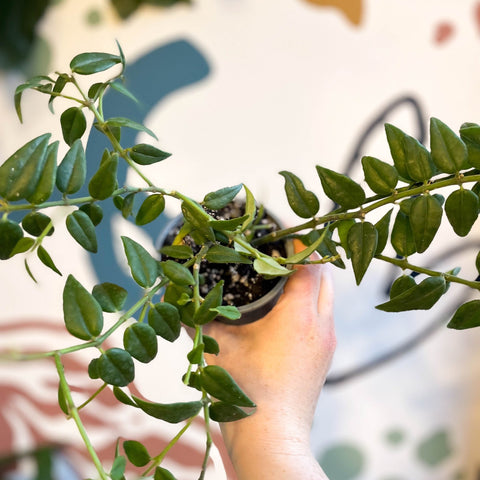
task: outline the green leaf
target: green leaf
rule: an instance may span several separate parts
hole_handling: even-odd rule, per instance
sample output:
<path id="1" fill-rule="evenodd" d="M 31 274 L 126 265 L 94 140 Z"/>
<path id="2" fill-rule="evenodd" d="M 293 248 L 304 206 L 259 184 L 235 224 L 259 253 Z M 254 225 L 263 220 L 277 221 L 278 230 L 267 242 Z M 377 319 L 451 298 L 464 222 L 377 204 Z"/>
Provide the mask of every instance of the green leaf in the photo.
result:
<path id="1" fill-rule="evenodd" d="M 399 277 L 393 282 L 389 292 L 390 300 L 397 296 L 403 293 L 407 290 L 417 285 L 416 284 L 415 280 L 411 275 L 407 275 L 403 274 L 403 275 Z"/>
<path id="2" fill-rule="evenodd" d="M 416 251 L 420 253 L 424 252 L 429 246 L 433 240 L 440 226 L 443 212 L 442 206 L 434 196 L 428 195 L 423 195 L 416 198 L 411 205 L 409 218 L 410 224 L 416 247 Z"/>
<path id="3" fill-rule="evenodd" d="M 70 80 L 68 75 L 64 74 L 59 74 L 56 80 L 53 88 L 52 93 L 60 94 L 63 90 L 64 88 Z M 48 104 L 51 111 L 54 112 L 53 107 L 53 102 L 57 96 L 52 94 L 49 99 L 49 100 Z"/>
<path id="4" fill-rule="evenodd" d="M 109 282 L 103 282 L 105 283 L 98 284 L 93 287 L 92 294 L 99 304 L 104 312 L 113 313 L 122 310 L 127 298 L 128 292 L 120 286 Z"/>
<path id="5" fill-rule="evenodd" d="M 231 405 L 250 407 L 255 407 L 255 405 L 240 388 L 228 372 L 221 367 L 214 365 L 209 365 L 204 368 L 200 375 L 200 382 L 205 391 L 219 400 Z"/>
<path id="6" fill-rule="evenodd" d="M 219 351 L 220 351 L 219 346 L 216 340 L 212 337 L 205 335 L 203 335 L 204 348 L 204 352 L 208 354 L 211 354 L 218 355 Z"/>
<path id="7" fill-rule="evenodd" d="M 51 257 L 44 247 L 41 245 L 39 245 L 37 251 L 37 255 L 41 262 L 46 266 L 52 270 L 59 275 L 62 276 L 62 274 L 58 269 L 54 263 Z"/>
<path id="8" fill-rule="evenodd" d="M 28 142 L 7 159 L 0 167 L 0 196 L 9 201 L 21 200 L 30 196 L 34 193 L 40 179 L 45 165 L 48 142 L 50 138 L 51 134 L 44 134 Z"/>
<path id="9" fill-rule="evenodd" d="M 60 120 L 61 124 L 63 139 L 70 147 L 74 141 L 81 138 L 85 132 L 86 128 L 86 119 L 84 114 L 81 108 L 75 107 L 70 107 L 62 113 Z"/>
<path id="10" fill-rule="evenodd" d="M 236 320 L 240 318 L 241 314 L 237 307 L 228 305 L 224 305 L 226 306 L 220 306 L 210 309 L 215 312 L 221 316 L 226 318 L 230 320 Z"/>
<path id="11" fill-rule="evenodd" d="M 120 387 L 125 386 L 134 380 L 135 372 L 133 360 L 130 354 L 125 350 L 118 348 L 110 348 L 100 356 L 98 360 L 98 371 L 101 379 L 108 384 Z"/>
<path id="12" fill-rule="evenodd" d="M 176 477 L 170 472 L 166 469 L 162 467 L 158 466 L 155 471 L 154 478 L 154 480 L 176 480 Z"/>
<path id="13" fill-rule="evenodd" d="M 213 192 L 208 193 L 203 199 L 203 203 L 205 207 L 213 210 L 217 210 L 222 208 L 229 204 L 236 196 L 241 189 L 243 184 L 239 184 L 231 187 L 226 187 Z"/>
<path id="14" fill-rule="evenodd" d="M 130 149 L 129 154 L 130 158 L 136 163 L 142 165 L 148 165 L 160 162 L 171 156 L 171 153 L 167 153 L 148 144 L 138 144 Z"/>
<path id="15" fill-rule="evenodd" d="M 466 145 L 468 154 L 467 161 L 472 167 L 476 168 L 480 168 L 480 125 L 473 123 L 464 123 L 460 129 L 460 137 Z"/>
<path id="16" fill-rule="evenodd" d="M 133 279 L 142 287 L 147 288 L 153 286 L 158 276 L 158 268 L 157 261 L 149 254 L 145 248 L 133 240 L 125 236 L 121 236 L 122 240 L 129 267 L 130 267 Z"/>
<path id="17" fill-rule="evenodd" d="M 88 374 L 91 379 L 96 379 L 100 378 L 100 375 L 98 371 L 98 358 L 93 358 L 90 362 L 88 366 Z"/>
<path id="18" fill-rule="evenodd" d="M 447 325 L 448 328 L 459 330 L 467 329 L 476 327 L 480 326 L 480 300 L 473 300 L 468 302 L 467 302 L 459 307 L 450 321 Z"/>
<path id="19" fill-rule="evenodd" d="M 66 399 L 60 381 L 59 383 L 57 395 L 58 403 L 60 408 L 65 415 L 69 415 L 69 409 L 68 404 Z"/>
<path id="20" fill-rule="evenodd" d="M 373 192 L 382 195 L 387 195 L 393 192 L 398 182 L 398 171 L 392 166 L 374 157 L 368 156 L 364 156 L 361 160 L 366 182 Z"/>
<path id="21" fill-rule="evenodd" d="M 391 235 L 391 243 L 397 254 L 403 257 L 407 257 L 416 252 L 416 247 L 410 223 L 409 218 L 402 210 L 399 210 L 396 216 Z"/>
<path id="22" fill-rule="evenodd" d="M 113 388 L 113 392 L 116 399 L 120 402 L 126 405 L 137 407 L 136 403 L 122 390 L 119 387 L 115 386 Z"/>
<path id="23" fill-rule="evenodd" d="M 428 277 L 419 284 L 411 287 L 393 298 L 389 301 L 375 307 L 380 310 L 388 312 L 397 312 L 413 310 L 428 310 L 439 300 L 446 290 L 446 283 L 443 276 L 437 276 L 433 277 Z"/>
<path id="24" fill-rule="evenodd" d="M 110 87 L 111 87 L 118 92 L 136 103 L 139 103 L 139 101 L 132 92 L 125 87 L 125 85 L 118 81 L 116 81 L 110 83 Z"/>
<path id="25" fill-rule="evenodd" d="M 351 259 L 357 285 L 359 285 L 376 251 L 378 239 L 378 234 L 374 226 L 368 222 L 360 222 L 353 225 L 348 231 L 347 240 L 348 246 L 351 253 Z"/>
<path id="26" fill-rule="evenodd" d="M 182 285 L 186 286 L 195 284 L 195 280 L 192 274 L 188 268 L 181 264 L 175 261 L 171 260 L 167 260 L 160 263 L 164 274 L 169 278 L 169 280 L 178 285 Z"/>
<path id="27" fill-rule="evenodd" d="M 236 406 L 223 402 L 213 402 L 209 407 L 209 414 L 211 419 L 218 422 L 229 422 L 236 421 L 248 417 L 252 413 L 248 413 Z"/>
<path id="28" fill-rule="evenodd" d="M 475 262 L 476 268 L 479 275 L 480 275 L 480 250 L 477 254 Z"/>
<path id="29" fill-rule="evenodd" d="M 408 181 L 412 180 L 407 169 L 407 165 L 405 145 L 405 138 L 408 136 L 401 130 L 393 125 L 386 123 L 385 128 L 386 134 L 392 158 L 396 169 L 400 175 L 404 179 Z"/>
<path id="30" fill-rule="evenodd" d="M 250 264 L 252 263 L 251 259 L 240 253 L 231 248 L 221 245 L 213 245 L 207 252 L 205 257 L 208 262 L 213 263 L 231 263 Z"/>
<path id="31" fill-rule="evenodd" d="M 209 223 L 212 218 L 204 211 L 200 205 L 196 206 L 188 202 L 183 201 L 181 205 L 182 214 L 187 222 L 203 236 L 206 240 L 215 241 L 215 235 Z"/>
<path id="32" fill-rule="evenodd" d="M 40 212 L 32 211 L 23 218 L 22 222 L 22 226 L 24 230 L 32 236 L 37 237 L 43 233 L 46 228 L 50 225 L 51 221 L 50 217 Z M 54 229 L 52 226 L 46 235 L 49 236 L 53 234 Z"/>
<path id="33" fill-rule="evenodd" d="M 172 246 L 165 246 L 160 249 L 160 253 L 166 256 L 178 259 L 189 259 L 193 257 L 193 252 L 191 248 L 187 245 L 174 245 Z"/>
<path id="34" fill-rule="evenodd" d="M 109 127 L 127 127 L 135 130 L 144 132 L 151 136 L 155 139 L 158 140 L 158 139 L 154 132 L 149 129 L 145 126 L 139 123 L 127 118 L 123 117 L 112 117 L 107 120 L 106 123 Z"/>
<path id="35" fill-rule="evenodd" d="M 467 149 L 464 143 L 448 126 L 436 118 L 431 118 L 430 123 L 430 140 L 431 152 L 433 161 L 440 171 L 446 173 L 454 173 L 466 168 L 468 168 L 467 157 Z"/>
<path id="36" fill-rule="evenodd" d="M 312 242 L 309 246 L 301 251 L 286 258 L 284 264 L 298 264 L 310 256 L 313 252 L 317 250 L 326 237 L 328 232 L 328 228 L 322 230 L 322 234 L 318 236 L 318 238 Z"/>
<path id="37" fill-rule="evenodd" d="M 243 216 L 227 220 L 211 220 L 209 223 L 210 227 L 217 231 L 234 231 L 241 225 L 250 218 L 248 215 L 243 215 Z"/>
<path id="38" fill-rule="evenodd" d="M 377 247 L 375 252 L 375 256 L 381 254 L 386 246 L 388 240 L 390 220 L 393 209 L 391 209 L 374 225 L 376 229 L 378 234 Z"/>
<path id="39" fill-rule="evenodd" d="M 133 396 L 132 397 L 140 409 L 148 415 L 165 421 L 169 423 L 178 423 L 184 420 L 188 419 L 197 415 L 203 406 L 202 401 L 183 402 L 167 404 L 149 402 Z"/>
<path id="40" fill-rule="evenodd" d="M 69 333 L 78 338 L 84 340 L 90 340 L 96 338 L 101 332 L 103 328 L 103 314 L 100 306 L 93 296 L 71 275 L 68 275 L 63 292 L 63 304 L 64 322 Z"/>
<path id="41" fill-rule="evenodd" d="M 318 166 L 316 166 L 317 172 L 320 178 L 324 193 L 333 201 L 346 209 L 355 208 L 361 205 L 365 200 L 365 193 L 361 186 L 348 177 L 326 168 Z"/>
<path id="42" fill-rule="evenodd" d="M 190 364 L 198 364 L 202 363 L 203 360 L 204 344 L 199 344 L 187 354 L 187 358 Z"/>
<path id="43" fill-rule="evenodd" d="M 45 156 L 45 160 L 39 176 L 38 181 L 31 194 L 26 196 L 26 198 L 30 203 L 38 205 L 49 199 L 55 186 L 57 170 L 57 155 L 59 142 L 57 141 L 48 145 Z"/>
<path id="44" fill-rule="evenodd" d="M 148 311 L 148 324 L 152 327 L 156 334 L 168 341 L 173 342 L 179 337 L 181 329 L 180 316 L 178 309 L 170 303 L 163 302 L 161 303 L 157 303 Z"/>
<path id="45" fill-rule="evenodd" d="M 288 171 L 282 171 L 278 173 L 283 176 L 285 180 L 285 184 L 284 187 L 288 202 L 295 214 L 302 218 L 310 218 L 315 216 L 319 209 L 319 201 L 315 194 L 305 188 L 303 182 L 294 174 Z"/>
<path id="46" fill-rule="evenodd" d="M 70 65 L 72 72 L 83 75 L 88 75 L 107 70 L 108 69 L 121 62 L 121 57 L 107 53 L 97 52 L 91 52 L 87 53 L 82 53 L 76 56 L 71 60 Z"/>
<path id="47" fill-rule="evenodd" d="M 83 205 L 79 206 L 79 210 L 80 210 L 87 214 L 94 226 L 96 226 L 102 221 L 103 217 L 103 211 L 99 204 L 93 203 L 88 203 Z"/>
<path id="48" fill-rule="evenodd" d="M 121 456 L 116 456 L 113 463 L 110 473 L 111 480 L 123 480 L 126 466 L 126 461 L 125 457 Z"/>
<path id="49" fill-rule="evenodd" d="M 56 185 L 60 192 L 67 194 L 71 194 L 77 192 L 84 184 L 86 176 L 86 161 L 84 149 L 80 139 L 76 139 L 73 143 L 60 164 L 57 169 Z"/>
<path id="50" fill-rule="evenodd" d="M 126 455 L 128 459 L 134 466 L 138 467 L 142 467 L 146 465 L 150 462 L 151 458 L 145 446 L 141 443 L 137 441 L 132 440 L 128 440 L 123 443 L 123 447 Z"/>
<path id="51" fill-rule="evenodd" d="M 95 230 L 94 226 L 87 214 L 80 210 L 76 210 L 67 216 L 66 221 L 66 225 L 67 229 L 73 238 L 86 250 L 93 253 L 96 253 L 98 248 Z"/>
<path id="52" fill-rule="evenodd" d="M 97 199 L 103 200 L 111 196 L 117 187 L 118 183 L 117 179 L 118 155 L 114 153 L 115 154 L 110 155 L 103 161 L 98 169 L 89 182 L 88 189 L 91 196 Z"/>
<path id="53" fill-rule="evenodd" d="M 217 316 L 216 312 L 211 310 L 222 304 L 223 294 L 223 280 L 215 285 L 208 293 L 194 315 L 194 320 L 195 324 L 200 325 L 206 324 L 210 322 Z"/>
<path id="54" fill-rule="evenodd" d="M 294 272 L 286 268 L 281 265 L 275 260 L 271 257 L 266 256 L 262 256 L 254 260 L 253 267 L 256 272 L 268 278 L 280 276 L 286 276 L 290 275 Z"/>
<path id="55" fill-rule="evenodd" d="M 143 202 L 136 216 L 135 221 L 136 225 L 144 225 L 149 223 L 156 219 L 164 210 L 165 206 L 165 197 L 161 194 L 152 194 L 147 197 Z"/>
<path id="56" fill-rule="evenodd" d="M 129 217 L 131 214 L 133 210 L 135 197 L 136 193 L 132 193 L 127 195 L 122 199 L 121 211 L 122 215 L 125 219 Z M 122 198 L 120 197 L 115 197 L 118 198 Z"/>
<path id="57" fill-rule="evenodd" d="M 28 250 L 35 244 L 35 240 L 33 238 L 29 237 L 23 237 L 18 240 L 10 254 L 10 258 L 17 254 L 26 252 Z M 0 250 L 1 252 L 2 239 L 1 232 L 0 235 Z M 1 220 L 0 222 L 0 233 L 1 231 Z M 1 253 L 0 255 L 0 260 L 1 258 Z M 23 232 L 21 232 L 22 234 L 23 236 Z"/>
<path id="58" fill-rule="evenodd" d="M 155 330 L 150 325 L 143 323 L 136 323 L 131 325 L 125 330 L 123 340 L 124 347 L 134 358 L 143 363 L 147 363 L 154 359 L 158 351 L 158 343 Z"/>
<path id="59" fill-rule="evenodd" d="M 409 177 L 415 181 L 424 182 L 429 180 L 435 173 L 435 166 L 433 162 L 429 151 L 416 139 L 410 136 L 406 136 L 404 139 L 405 157 L 405 161 Z"/>
<path id="60" fill-rule="evenodd" d="M 245 230 L 250 227 L 251 223 L 254 221 L 256 212 L 256 202 L 254 197 L 252 193 L 244 183 L 243 187 L 245 191 L 246 196 L 245 201 L 245 214 L 247 217 L 243 224 L 242 230 Z"/>
<path id="61" fill-rule="evenodd" d="M 28 262 L 26 257 L 24 260 L 24 266 L 27 272 L 27 273 L 30 277 L 35 283 L 38 283 L 36 279 L 32 273 L 29 267 Z"/>
<path id="62" fill-rule="evenodd" d="M 450 223 L 453 229 L 457 235 L 463 237 L 467 235 L 470 231 L 478 216 L 479 208 L 479 197 L 472 191 L 461 188 L 450 194 L 445 203 L 445 212 Z"/>

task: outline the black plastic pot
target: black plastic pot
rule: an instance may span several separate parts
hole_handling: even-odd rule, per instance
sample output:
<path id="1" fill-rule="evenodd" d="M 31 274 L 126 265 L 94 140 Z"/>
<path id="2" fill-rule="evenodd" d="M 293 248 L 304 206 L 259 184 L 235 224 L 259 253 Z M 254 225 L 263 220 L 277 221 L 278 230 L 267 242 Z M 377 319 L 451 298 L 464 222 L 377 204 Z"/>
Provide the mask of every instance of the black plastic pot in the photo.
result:
<path id="1" fill-rule="evenodd" d="M 235 325 L 242 325 L 254 322 L 264 317 L 275 305 L 283 292 L 287 277 L 278 277 L 274 286 L 264 295 L 260 298 L 250 303 L 242 305 L 236 305 L 242 315 L 239 320 L 231 320 L 221 316 L 217 316 L 216 320 L 226 324 Z M 183 221 L 183 216 L 179 215 L 171 220 L 162 231 L 157 240 L 156 245 L 157 252 L 164 246 L 166 239 L 171 231 L 179 227 Z M 285 240 L 284 245 L 287 256 L 292 255 L 294 250 L 293 243 L 291 240 Z M 268 217 L 281 228 L 281 223 L 273 216 L 267 212 Z"/>

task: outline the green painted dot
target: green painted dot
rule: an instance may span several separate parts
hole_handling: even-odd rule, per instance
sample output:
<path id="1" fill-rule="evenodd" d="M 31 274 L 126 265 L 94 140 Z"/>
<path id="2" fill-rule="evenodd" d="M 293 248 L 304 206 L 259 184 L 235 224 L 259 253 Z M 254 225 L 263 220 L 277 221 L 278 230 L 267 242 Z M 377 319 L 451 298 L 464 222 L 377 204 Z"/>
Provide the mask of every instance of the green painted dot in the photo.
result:
<path id="1" fill-rule="evenodd" d="M 86 18 L 86 20 L 88 24 L 92 25 L 96 25 L 100 24 L 102 20 L 102 16 L 99 10 L 97 9 L 92 9 L 87 13 Z"/>
<path id="2" fill-rule="evenodd" d="M 443 430 L 436 432 L 428 437 L 420 443 L 417 449 L 417 456 L 421 462 L 430 467 L 435 467 L 450 456 L 452 453 L 452 449 L 448 435 L 446 431 Z"/>
<path id="3" fill-rule="evenodd" d="M 329 448 L 323 452 L 319 459 L 319 462 L 327 476 L 336 480 L 353 480 L 362 473 L 365 465 L 365 459 L 361 450 L 354 445 L 350 444 L 340 444 Z"/>
<path id="4" fill-rule="evenodd" d="M 392 429 L 386 433 L 385 438 L 387 442 L 388 443 L 393 446 L 394 445 L 398 445 L 404 442 L 405 438 L 406 437 L 405 432 L 400 429 Z"/>

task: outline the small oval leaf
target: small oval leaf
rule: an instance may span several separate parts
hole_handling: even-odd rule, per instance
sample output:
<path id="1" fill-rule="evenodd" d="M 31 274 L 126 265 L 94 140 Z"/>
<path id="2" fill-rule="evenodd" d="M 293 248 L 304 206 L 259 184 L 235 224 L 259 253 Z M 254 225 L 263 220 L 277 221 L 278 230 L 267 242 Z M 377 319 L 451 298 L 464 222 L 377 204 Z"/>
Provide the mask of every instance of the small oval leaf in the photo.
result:
<path id="1" fill-rule="evenodd" d="M 173 342 L 179 337 L 181 329 L 180 315 L 176 307 L 169 303 L 163 302 L 155 304 L 149 311 L 148 316 L 148 324 L 152 327 L 156 334 L 168 341 Z"/>
<path id="2" fill-rule="evenodd" d="M 107 282 L 98 284 L 93 287 L 92 294 L 100 305 L 103 311 L 111 313 L 119 311 L 122 309 L 125 303 L 128 293 L 125 289 L 118 285 Z"/>
<path id="3" fill-rule="evenodd" d="M 43 233 L 46 228 L 50 225 L 51 221 L 50 217 L 40 212 L 32 211 L 25 216 L 22 221 L 22 226 L 24 230 L 32 236 L 37 237 Z M 51 225 L 47 235 L 48 236 L 53 235 L 54 229 Z"/>
<path id="4" fill-rule="evenodd" d="M 129 152 L 130 158 L 136 163 L 142 165 L 148 165 L 156 163 L 162 161 L 171 156 L 171 154 L 158 149 L 150 145 L 146 144 L 138 144 L 131 148 Z"/>
<path id="5" fill-rule="evenodd" d="M 93 198 L 103 200 L 111 196 L 117 187 L 118 184 L 117 179 L 118 156 L 116 153 L 109 155 L 102 161 L 100 166 L 96 173 L 94 174 L 89 183 L 88 188 L 90 194 Z"/>
<path id="6" fill-rule="evenodd" d="M 360 222 L 355 224 L 348 230 L 347 239 L 348 247 L 350 251 L 352 264 L 357 285 L 359 285 L 376 251 L 378 239 L 378 234 L 376 228 L 370 222 Z"/>
<path id="7" fill-rule="evenodd" d="M 151 459 L 150 455 L 147 450 L 145 446 L 141 443 L 137 441 L 132 440 L 128 440 L 123 443 L 123 447 L 126 455 L 128 459 L 131 463 L 137 467 L 142 467 L 149 463 Z"/>
<path id="8" fill-rule="evenodd" d="M 187 286 L 195 284 L 195 280 L 192 274 L 188 268 L 181 264 L 175 261 L 171 260 L 167 260 L 160 263 L 164 274 L 168 277 L 169 280 L 178 285 Z"/>
<path id="9" fill-rule="evenodd" d="M 408 216 L 400 209 L 397 213 L 391 235 L 391 243 L 397 254 L 403 257 L 407 257 L 415 252 L 416 248 L 412 230 Z"/>
<path id="10" fill-rule="evenodd" d="M 12 220 L 4 219 L 0 219 L 0 260 L 5 260 L 11 256 L 14 251 L 15 247 L 19 241 L 23 238 L 23 231 L 21 226 L 17 223 Z"/>
<path id="11" fill-rule="evenodd" d="M 315 216 L 319 209 L 319 201 L 315 194 L 305 188 L 303 182 L 297 176 L 290 172 L 286 171 L 282 171 L 278 173 L 283 176 L 285 180 L 285 184 L 284 186 L 288 202 L 294 213 L 302 218 L 310 218 Z"/>
<path id="12" fill-rule="evenodd" d="M 445 212 L 450 223 L 455 233 L 459 236 L 464 237 L 469 233 L 478 216 L 479 210 L 479 198 L 473 191 L 462 188 L 451 193 L 445 203 Z"/>
<path id="13" fill-rule="evenodd" d="M 163 195 L 159 194 L 152 194 L 145 199 L 140 207 L 135 219 L 135 223 L 138 225 L 144 225 L 149 223 L 156 219 L 165 209 L 165 199 Z"/>
<path id="14" fill-rule="evenodd" d="M 248 257 L 238 252 L 231 248 L 221 245 L 213 245 L 207 252 L 205 258 L 211 263 L 233 263 L 250 264 L 253 262 Z"/>
<path id="15" fill-rule="evenodd" d="M 433 240 L 440 226 L 443 213 L 443 209 L 437 198 L 431 195 L 423 195 L 416 198 L 411 205 L 410 210 L 409 219 L 412 232 L 416 247 L 416 251 L 420 253 L 424 252 L 429 246 Z"/>
<path id="16" fill-rule="evenodd" d="M 394 167 L 374 157 L 368 156 L 364 156 L 361 160 L 366 182 L 373 192 L 382 195 L 387 195 L 393 192 L 398 182 L 398 172 Z"/>
<path id="17" fill-rule="evenodd" d="M 365 200 L 365 193 L 360 185 L 348 177 L 344 175 L 323 167 L 318 166 L 316 167 L 325 194 L 333 201 L 346 209 L 355 208 L 361 205 Z"/>
<path id="18" fill-rule="evenodd" d="M 131 325 L 125 330 L 123 339 L 124 347 L 134 358 L 143 363 L 147 363 L 154 359 L 158 351 L 158 344 L 155 330 L 150 325 L 143 323 L 136 323 Z"/>
<path id="19" fill-rule="evenodd" d="M 134 364 L 131 355 L 125 350 L 118 348 L 111 348 L 101 355 L 98 360 L 98 372 L 102 380 L 108 384 L 120 387 L 125 386 L 132 382 L 135 376 Z"/>
<path id="20" fill-rule="evenodd" d="M 101 332 L 103 328 L 103 314 L 100 306 L 93 296 L 71 275 L 69 275 L 65 284 L 63 292 L 63 306 L 64 320 L 66 327 L 70 334 L 83 340 L 90 340 L 98 336 Z"/>
<path id="21" fill-rule="evenodd" d="M 123 243 L 124 249 L 133 278 L 141 287 L 148 288 L 153 286 L 158 276 L 158 265 L 156 260 L 149 254 L 145 248 L 133 240 L 125 236 L 121 237 Z"/>
<path id="22" fill-rule="evenodd" d="M 76 56 L 71 60 L 70 65 L 72 72 L 84 75 L 89 75 L 106 70 L 121 62 L 121 57 L 107 53 L 97 52 L 90 52 L 88 53 L 82 53 Z"/>
<path id="23" fill-rule="evenodd" d="M 213 402 L 209 407 L 210 418 L 215 421 L 220 422 L 230 422 L 239 420 L 252 414 L 246 412 L 240 408 L 234 405 L 229 404 L 224 402 Z"/>
<path id="24" fill-rule="evenodd" d="M 448 328 L 460 330 L 466 329 L 473 328 L 480 326 L 480 300 L 473 300 L 468 302 L 467 302 L 459 307 L 450 321 L 447 325 Z"/>
<path id="25" fill-rule="evenodd" d="M 428 277 L 419 284 L 414 286 L 400 294 L 394 297 L 389 301 L 375 307 L 380 310 L 388 312 L 397 312 L 413 310 L 428 310 L 437 302 L 446 291 L 446 283 L 443 276 L 436 276 L 434 277 Z"/>
<path id="26" fill-rule="evenodd" d="M 70 107 L 62 113 L 60 120 L 62 130 L 62 134 L 65 141 L 70 147 L 76 139 L 80 139 L 85 132 L 86 128 L 86 119 L 84 114 L 81 108 L 75 107 Z"/>
<path id="27" fill-rule="evenodd" d="M 84 149 L 80 139 L 76 139 L 72 144 L 57 169 L 56 180 L 56 185 L 59 191 L 66 194 L 71 194 L 77 192 L 84 184 L 86 176 L 86 161 Z"/>
<path id="28" fill-rule="evenodd" d="M 221 367 L 214 365 L 208 365 L 201 371 L 200 378 L 201 386 L 211 395 L 220 400 L 228 404 L 232 405 L 248 407 L 255 407 L 255 405 L 240 388 L 228 372 Z"/>
<path id="29" fill-rule="evenodd" d="M 237 185 L 223 188 L 213 192 L 208 193 L 203 199 L 203 203 L 205 207 L 213 210 L 217 210 L 222 208 L 229 204 L 236 196 L 242 187 L 242 183 Z"/>
<path id="30" fill-rule="evenodd" d="M 95 228 L 92 222 L 86 213 L 80 210 L 76 210 L 67 216 L 66 221 L 66 225 L 67 229 L 73 238 L 86 250 L 93 253 L 97 253 L 97 242 Z"/>

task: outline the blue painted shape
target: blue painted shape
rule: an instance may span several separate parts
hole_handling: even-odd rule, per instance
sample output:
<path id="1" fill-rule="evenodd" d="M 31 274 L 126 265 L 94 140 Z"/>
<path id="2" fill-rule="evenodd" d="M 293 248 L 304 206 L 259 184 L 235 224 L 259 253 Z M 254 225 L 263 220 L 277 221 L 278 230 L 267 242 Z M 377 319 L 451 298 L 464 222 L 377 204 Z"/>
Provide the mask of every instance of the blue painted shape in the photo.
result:
<path id="1" fill-rule="evenodd" d="M 154 107 L 170 94 L 204 79 L 210 74 L 210 68 L 203 54 L 186 40 L 179 40 L 157 48 L 128 66 L 126 73 L 126 87 L 139 99 L 139 105 L 115 91 L 107 93 L 104 100 L 104 108 L 105 118 L 120 116 L 129 118 L 142 123 Z M 104 219 L 96 228 L 99 246 L 98 254 L 90 254 L 90 259 L 100 283 L 107 281 L 119 283 L 133 293 L 136 285 L 132 279 L 126 276 L 116 261 L 113 248 L 112 222 L 120 215 L 110 200 L 101 203 L 104 213 Z M 106 138 L 93 127 L 87 145 L 87 176 L 91 176 L 98 166 L 104 149 L 110 147 Z M 154 240 L 168 220 L 165 215 L 159 219 L 142 227 Z M 123 128 L 121 142 L 125 146 L 133 146 L 138 132 L 128 128 Z M 127 165 L 123 161 L 119 162 L 118 179 L 119 185 L 124 185 L 127 173 Z M 86 187 L 82 193 L 88 195 Z"/>

